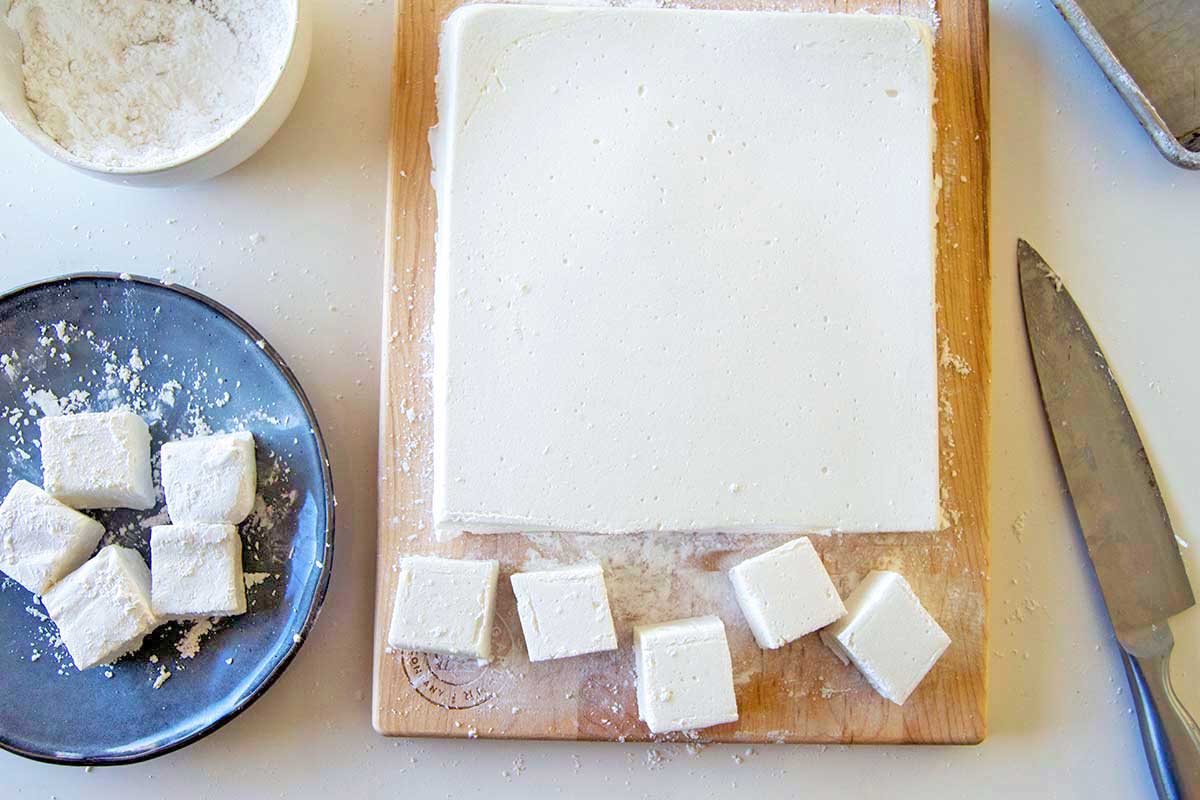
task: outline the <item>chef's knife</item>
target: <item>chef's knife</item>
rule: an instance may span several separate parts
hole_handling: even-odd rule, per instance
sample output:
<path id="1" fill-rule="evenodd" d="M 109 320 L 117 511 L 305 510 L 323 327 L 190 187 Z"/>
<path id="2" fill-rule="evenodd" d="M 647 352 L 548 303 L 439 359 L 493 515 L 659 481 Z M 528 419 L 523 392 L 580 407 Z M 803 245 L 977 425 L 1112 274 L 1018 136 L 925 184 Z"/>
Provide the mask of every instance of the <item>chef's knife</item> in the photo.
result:
<path id="1" fill-rule="evenodd" d="M 1062 282 L 1033 248 L 1022 240 L 1017 244 L 1020 285 L 1027 330 L 1046 414 L 1086 544 L 1122 654 L 1153 779 L 1160 798 L 1200 800 L 1200 731 L 1170 685 L 1168 658 L 1174 643 L 1167 619 L 1195 603 L 1172 527 L 1144 448 L 1112 372 L 1085 319 Z"/>

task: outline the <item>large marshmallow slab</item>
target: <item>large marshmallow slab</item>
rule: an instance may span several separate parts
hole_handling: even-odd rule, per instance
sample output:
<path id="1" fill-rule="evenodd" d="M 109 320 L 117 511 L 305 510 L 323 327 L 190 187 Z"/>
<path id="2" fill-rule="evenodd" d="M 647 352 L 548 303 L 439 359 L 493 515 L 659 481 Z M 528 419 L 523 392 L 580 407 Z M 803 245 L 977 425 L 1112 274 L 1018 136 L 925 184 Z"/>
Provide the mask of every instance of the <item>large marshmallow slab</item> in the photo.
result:
<path id="1" fill-rule="evenodd" d="M 80 566 L 91 556 L 104 533 L 104 526 L 99 522 L 63 504 L 38 487 L 22 479 L 14 485 L 0 506 L 0 570 L 35 594 L 42 595 L 57 581 Z"/>
<path id="2" fill-rule="evenodd" d="M 40 418 L 43 485 L 46 491 L 62 502 L 75 508 L 121 508 L 149 509 L 155 505 L 156 495 L 150 465 L 150 436 L 147 424 L 137 415 L 125 409 L 101 413 L 92 412 Z"/>
<path id="3" fill-rule="evenodd" d="M 852 662 L 879 694 L 896 704 L 903 704 L 951 643 L 950 638 L 924 608 L 906 580 L 899 574 L 887 571 L 871 571 L 846 600 L 847 615 L 821 632 L 821 638 L 844 663 Z"/>
<path id="4" fill-rule="evenodd" d="M 396 594 L 387 644 L 394 648 L 489 660 L 491 655 L 491 640 L 499 566 L 496 560 L 459 560 L 411 555 L 400 560 Z"/>
<path id="5" fill-rule="evenodd" d="M 690 730 L 736 721 L 738 716 L 732 673 L 732 662 L 723 624 L 717 616 L 707 616 L 636 627 L 634 633 L 638 712 L 652 733 Z"/>
<path id="6" fill-rule="evenodd" d="M 178 619 L 242 614 L 247 610 L 242 561 L 242 542 L 235 526 L 228 524 L 208 524 L 192 523 L 153 527 L 151 533 L 151 594 L 153 611 L 160 617 Z"/>
<path id="7" fill-rule="evenodd" d="M 511 581 L 530 660 L 536 662 L 616 649 L 617 643 L 602 567 L 598 564 L 586 564 L 568 568 L 512 574 Z"/>
<path id="8" fill-rule="evenodd" d="M 101 549 L 97 555 L 53 586 L 43 597 L 43 602 L 77 668 L 81 670 L 112 661 L 140 647 L 144 637 L 160 623 L 151 609 L 150 588 L 150 572 L 140 554 L 133 549 L 112 545 Z"/>
<path id="9" fill-rule="evenodd" d="M 164 443 L 161 449 L 161 477 L 169 516 L 174 523 L 218 523 L 239 524 L 249 515 L 254 506 L 256 485 L 255 445 L 252 433 L 242 432 L 199 437 Z"/>
<path id="10" fill-rule="evenodd" d="M 919 531 L 938 527 L 938 456 L 931 32 L 924 24 L 894 16 L 568 7 L 465 5 L 448 18 L 442 38 L 435 154 L 438 219 L 434 337 L 434 521 L 440 533 L 545 530 L 612 532 L 655 530 L 752 532 Z"/>
<path id="11" fill-rule="evenodd" d="M 832 623 L 846 613 L 844 605 L 817 552 L 807 538 L 799 538 L 767 552 L 744 561 L 729 571 L 736 598 L 759 646 L 765 649 L 775 649 Z"/>

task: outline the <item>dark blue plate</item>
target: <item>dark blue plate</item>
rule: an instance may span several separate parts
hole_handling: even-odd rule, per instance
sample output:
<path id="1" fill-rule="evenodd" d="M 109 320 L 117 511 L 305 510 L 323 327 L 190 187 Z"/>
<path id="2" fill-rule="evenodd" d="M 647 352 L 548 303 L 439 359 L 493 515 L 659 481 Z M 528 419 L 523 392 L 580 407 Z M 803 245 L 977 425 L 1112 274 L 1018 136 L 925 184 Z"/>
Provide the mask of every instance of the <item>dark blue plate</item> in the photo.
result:
<path id="1" fill-rule="evenodd" d="M 217 622 L 188 657 L 198 633 L 190 623 L 169 623 L 151 634 L 137 654 L 84 672 L 76 671 L 37 598 L 6 577 L 0 583 L 0 746 L 36 760 L 83 765 L 129 763 L 160 755 L 198 740 L 235 716 L 265 692 L 293 658 L 316 620 L 327 588 L 333 552 L 333 493 L 327 455 L 313 412 L 289 367 L 252 327 L 229 310 L 195 291 L 144 278 L 100 273 L 73 275 L 20 288 L 0 298 L 0 496 L 21 478 L 41 485 L 37 420 L 53 403 L 68 411 L 131 406 L 150 422 L 156 473 L 158 447 L 168 438 L 211 431 L 251 429 L 257 441 L 260 504 L 242 528 L 249 608 L 247 614 Z M 161 501 L 155 510 L 90 512 L 107 525 L 106 541 L 137 547 L 148 558 L 149 525 L 165 523 Z"/>

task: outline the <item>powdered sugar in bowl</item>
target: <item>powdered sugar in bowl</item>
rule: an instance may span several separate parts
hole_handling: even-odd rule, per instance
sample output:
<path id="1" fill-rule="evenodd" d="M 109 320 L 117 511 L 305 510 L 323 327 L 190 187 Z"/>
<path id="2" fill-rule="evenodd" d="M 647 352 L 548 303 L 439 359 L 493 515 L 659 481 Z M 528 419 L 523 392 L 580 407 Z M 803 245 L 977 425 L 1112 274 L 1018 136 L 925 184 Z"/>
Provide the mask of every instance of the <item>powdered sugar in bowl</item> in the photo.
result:
<path id="1" fill-rule="evenodd" d="M 295 104 L 306 74 L 311 50 L 312 22 L 307 0 L 0 0 L 0 112 L 16 129 L 46 153 L 87 174 L 118 183 L 143 186 L 171 186 L 212 177 L 233 168 L 258 150 L 278 129 Z"/>

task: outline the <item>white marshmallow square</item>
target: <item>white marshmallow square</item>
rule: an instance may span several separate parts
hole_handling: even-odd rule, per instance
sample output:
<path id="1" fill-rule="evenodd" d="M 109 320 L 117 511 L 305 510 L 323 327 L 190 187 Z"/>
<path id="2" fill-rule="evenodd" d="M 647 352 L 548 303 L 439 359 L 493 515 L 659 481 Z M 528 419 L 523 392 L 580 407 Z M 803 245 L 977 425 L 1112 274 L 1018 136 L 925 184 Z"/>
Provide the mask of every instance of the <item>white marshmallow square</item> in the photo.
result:
<path id="1" fill-rule="evenodd" d="M 149 509 L 155 505 L 156 497 L 150 462 L 150 435 L 146 421 L 130 411 L 120 409 L 101 413 L 93 412 L 45 417 L 40 419 L 43 484 L 46 491 L 60 501 L 74 508 L 118 508 Z"/>
<path id="2" fill-rule="evenodd" d="M 637 699 L 639 716 L 654 734 L 695 729 L 736 721 L 738 714 L 732 674 L 732 662 L 723 624 L 717 616 L 707 616 L 636 627 L 634 633 L 635 662 L 637 678 Z"/>
<path id="3" fill-rule="evenodd" d="M 160 617 L 174 619 L 236 615 L 246 611 L 246 596 L 243 578 L 242 542 L 235 526 L 227 524 L 177 524 L 153 527 L 151 533 L 151 594 L 153 611 Z"/>
<path id="4" fill-rule="evenodd" d="M 197 437 L 164 443 L 161 449 L 161 475 L 168 513 L 173 523 L 218 523 L 239 524 L 249 515 L 254 506 L 256 487 L 255 443 L 251 432 L 241 432 Z"/>
<path id="5" fill-rule="evenodd" d="M 536 662 L 616 649 L 617 643 L 602 567 L 597 563 L 566 568 L 513 574 L 511 582 L 530 660 Z"/>
<path id="6" fill-rule="evenodd" d="M 0 570 L 38 596 L 43 594 L 56 582 L 80 566 L 92 555 L 104 532 L 104 526 L 99 522 L 61 503 L 40 488 L 22 479 L 14 485 L 0 506 Z"/>
<path id="7" fill-rule="evenodd" d="M 494 560 L 460 560 L 423 556 L 411 556 L 400 559 L 396 596 L 387 643 L 394 648 L 489 660 L 491 655 L 491 641 L 499 563 Z"/>
<path id="8" fill-rule="evenodd" d="M 844 663 L 852 662 L 877 692 L 897 705 L 902 705 L 948 647 L 951 640 L 923 606 L 903 576 L 891 571 L 871 571 L 846 599 L 847 615 L 821 632 L 821 638 Z"/>
<path id="9" fill-rule="evenodd" d="M 437 86 L 438 126 L 431 132 L 438 211 L 433 326 L 433 521 L 440 534 L 545 531 L 620 533 L 661 530 L 710 532 L 925 531 L 938 528 L 939 470 L 935 264 L 933 33 L 925 24 L 895 15 L 476 3 L 460 6 L 443 24 Z"/>
<path id="10" fill-rule="evenodd" d="M 730 570 L 730 579 L 734 586 L 736 598 L 759 646 L 765 649 L 775 649 L 834 622 L 846 613 L 843 603 L 818 554 L 808 538 L 802 537 L 742 562 Z"/>
<path id="11" fill-rule="evenodd" d="M 150 572 L 137 550 L 114 545 L 101 548 L 97 555 L 53 586 L 43 597 L 43 602 L 77 668 L 81 670 L 112 661 L 139 648 L 145 635 L 152 631 L 159 623 L 151 608 L 150 593 Z"/>

